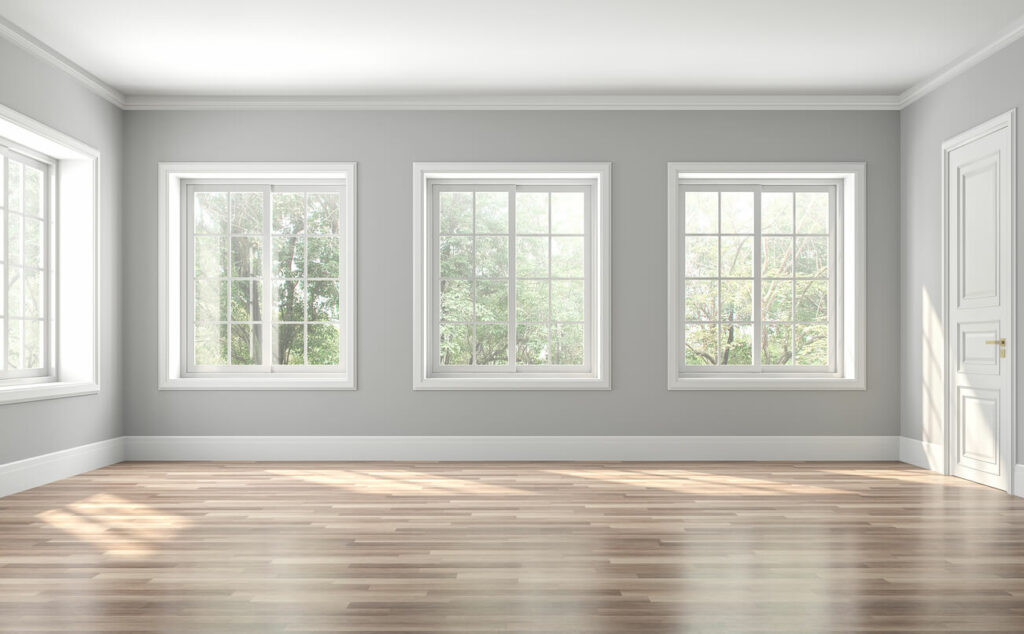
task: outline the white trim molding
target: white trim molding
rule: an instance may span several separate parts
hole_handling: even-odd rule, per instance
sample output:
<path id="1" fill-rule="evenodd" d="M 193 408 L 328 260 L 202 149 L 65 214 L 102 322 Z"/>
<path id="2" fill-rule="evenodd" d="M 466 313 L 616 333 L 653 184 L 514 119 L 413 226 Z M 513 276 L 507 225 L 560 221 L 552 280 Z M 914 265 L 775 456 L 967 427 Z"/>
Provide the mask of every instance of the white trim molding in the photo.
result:
<path id="1" fill-rule="evenodd" d="M 320 460 L 325 461 L 414 460 L 489 461 L 493 460 L 532 461 L 536 460 L 711 461 L 765 460 L 866 461 L 895 461 L 898 455 L 897 436 L 125 436 L 125 451 L 127 460 Z"/>
<path id="2" fill-rule="evenodd" d="M 940 473 L 943 473 L 943 445 L 939 443 L 934 443 L 906 437 L 899 437 L 899 461 Z"/>
<path id="3" fill-rule="evenodd" d="M 6 496 L 96 469 L 118 463 L 124 460 L 124 441 L 123 436 L 41 455 L 0 465 L 0 497 Z"/>

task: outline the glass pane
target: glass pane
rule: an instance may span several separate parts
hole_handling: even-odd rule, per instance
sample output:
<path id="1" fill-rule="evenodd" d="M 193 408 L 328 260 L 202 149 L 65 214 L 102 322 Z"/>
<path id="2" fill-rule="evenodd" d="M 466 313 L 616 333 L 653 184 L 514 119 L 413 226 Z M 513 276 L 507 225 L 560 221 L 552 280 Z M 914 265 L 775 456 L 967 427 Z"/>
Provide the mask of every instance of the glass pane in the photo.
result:
<path id="1" fill-rule="evenodd" d="M 309 324 L 308 329 L 308 361 L 309 365 L 319 366 L 338 365 L 340 361 L 340 335 L 338 327 L 332 324 Z"/>
<path id="2" fill-rule="evenodd" d="M 42 318 L 44 303 L 42 293 L 42 275 L 40 271 L 27 269 L 23 271 L 24 277 L 24 309 L 23 316 L 30 318 Z"/>
<path id="3" fill-rule="evenodd" d="M 7 365 L 8 369 L 22 369 L 22 330 L 24 322 L 20 319 L 10 319 L 8 327 L 8 356 Z"/>
<path id="4" fill-rule="evenodd" d="M 24 251 L 23 255 L 26 266 L 39 267 L 43 267 L 43 221 L 30 218 L 24 218 Z"/>
<path id="5" fill-rule="evenodd" d="M 15 214 L 9 214 L 7 226 L 7 251 L 9 262 L 17 264 L 22 262 L 22 217 Z"/>
<path id="6" fill-rule="evenodd" d="M 227 321 L 228 294 L 228 281 L 203 279 L 195 281 L 195 321 Z"/>
<path id="7" fill-rule="evenodd" d="M 475 319 L 479 322 L 486 322 L 490 321 L 507 322 L 509 318 L 508 301 L 509 286 L 507 281 L 477 281 L 476 286 L 476 314 Z"/>
<path id="8" fill-rule="evenodd" d="M 721 233 L 754 233 L 754 192 L 721 192 Z"/>
<path id="9" fill-rule="evenodd" d="M 274 252 L 273 275 L 277 278 L 292 278 L 304 276 L 305 258 L 305 245 L 303 237 L 273 237 L 272 241 Z"/>
<path id="10" fill-rule="evenodd" d="M 516 283 L 516 312 L 517 320 L 523 322 L 538 322 L 549 321 L 549 282 L 542 280 L 523 280 Z"/>
<path id="11" fill-rule="evenodd" d="M 272 345 L 273 365 L 304 365 L 304 331 L 305 327 L 301 324 L 286 324 L 284 325 L 275 325 L 273 329 L 273 340 Z"/>
<path id="12" fill-rule="evenodd" d="M 307 196 L 307 232 L 311 234 L 338 234 L 340 230 L 340 213 L 341 197 L 339 192 L 309 192 Z"/>
<path id="13" fill-rule="evenodd" d="M 721 239 L 722 277 L 753 277 L 753 236 L 723 236 Z"/>
<path id="14" fill-rule="evenodd" d="M 339 278 L 340 270 L 340 242 L 338 237 L 309 237 L 307 241 L 307 256 L 308 276 L 312 278 L 324 277 L 331 278 Z"/>
<path id="15" fill-rule="evenodd" d="M 500 234 L 508 234 L 508 216 L 509 192 L 476 192 L 476 204 L 475 229 L 476 233 L 487 234 L 493 233 Z"/>
<path id="16" fill-rule="evenodd" d="M 259 280 L 232 281 L 231 312 L 231 321 L 260 321 L 264 318 L 262 311 L 262 284 Z"/>
<path id="17" fill-rule="evenodd" d="M 226 238 L 203 236 L 198 236 L 194 240 L 195 277 L 227 277 L 227 246 L 228 242 Z"/>
<path id="18" fill-rule="evenodd" d="M 796 208 L 796 233 L 811 233 L 828 234 L 829 194 L 825 192 L 797 192 L 795 196 Z"/>
<path id="19" fill-rule="evenodd" d="M 685 275 L 689 277 L 718 277 L 719 273 L 718 260 L 718 245 L 719 237 L 687 237 L 685 241 Z"/>
<path id="20" fill-rule="evenodd" d="M 453 237 L 441 236 L 440 241 L 440 250 L 439 254 L 440 272 L 441 277 L 464 278 L 471 278 L 473 274 L 473 237 Z"/>
<path id="21" fill-rule="evenodd" d="M 795 328 L 795 365 L 802 366 L 828 366 L 828 325 L 803 325 L 797 324 Z"/>
<path id="22" fill-rule="evenodd" d="M 540 192 L 516 192 L 516 216 L 515 221 L 517 234 L 545 234 L 549 232 L 548 209 L 548 193 Z"/>
<path id="23" fill-rule="evenodd" d="M 305 229 L 306 195 L 301 192 L 274 192 L 272 196 L 272 229 L 275 234 L 295 235 L 303 233 Z"/>
<path id="24" fill-rule="evenodd" d="M 552 363 L 556 365 L 582 365 L 584 361 L 584 328 L 582 323 L 560 323 L 552 325 L 551 332 L 551 341 Z"/>
<path id="25" fill-rule="evenodd" d="M 585 274 L 584 255 L 585 246 L 583 237 L 551 237 L 551 277 L 583 278 Z"/>
<path id="26" fill-rule="evenodd" d="M 194 216 L 194 233 L 199 234 L 223 234 L 228 232 L 228 194 L 224 192 L 195 192 L 194 197 L 193 212 Z"/>
<path id="27" fill-rule="evenodd" d="M 762 365 L 792 365 L 792 340 L 793 328 L 791 324 L 768 324 L 762 326 Z"/>
<path id="28" fill-rule="evenodd" d="M 828 322 L 828 281 L 807 281 L 796 283 L 796 321 L 811 322 Z"/>
<path id="29" fill-rule="evenodd" d="M 585 201 L 583 192 L 552 192 L 551 197 L 551 234 L 585 234 Z"/>
<path id="30" fill-rule="evenodd" d="M 753 292 L 753 281 L 741 280 L 723 280 L 721 284 L 721 308 L 723 321 L 745 321 L 752 320 Z"/>
<path id="31" fill-rule="evenodd" d="M 717 342 L 718 328 L 717 324 L 686 324 L 684 336 L 685 365 L 692 366 L 717 365 Z"/>
<path id="32" fill-rule="evenodd" d="M 828 237 L 797 237 L 796 244 L 795 273 L 797 277 L 828 277 Z"/>
<path id="33" fill-rule="evenodd" d="M 775 234 L 793 233 L 793 194 L 789 192 L 766 192 L 762 194 L 761 229 L 763 234 Z"/>
<path id="34" fill-rule="evenodd" d="M 275 284 L 274 303 L 275 301 L 274 312 L 276 321 L 304 321 L 305 299 L 306 299 L 305 282 L 299 281 L 283 281 Z"/>
<path id="35" fill-rule="evenodd" d="M 231 269 L 233 277 L 262 277 L 262 256 L 263 242 L 261 237 L 232 237 Z"/>
<path id="36" fill-rule="evenodd" d="M 705 322 L 718 320 L 718 282 L 713 280 L 685 280 L 685 317 L 687 321 Z"/>
<path id="37" fill-rule="evenodd" d="M 761 287 L 762 295 L 762 321 L 792 321 L 793 282 L 786 280 L 764 280 Z"/>
<path id="38" fill-rule="evenodd" d="M 504 365 L 508 363 L 508 324 L 476 324 L 476 333 L 475 365 Z"/>
<path id="39" fill-rule="evenodd" d="M 551 282 L 551 319 L 555 321 L 583 321 L 585 313 L 584 306 L 584 280 L 556 280 Z"/>
<path id="40" fill-rule="evenodd" d="M 472 349 L 473 329 L 472 325 L 462 324 L 441 324 L 440 329 L 440 361 L 442 365 L 470 365 L 472 361 Z"/>
<path id="41" fill-rule="evenodd" d="M 792 275 L 792 259 L 793 239 L 789 237 L 763 237 L 762 242 L 762 275 L 766 277 L 787 277 Z"/>
<path id="42" fill-rule="evenodd" d="M 543 365 L 549 363 L 549 356 L 548 325 L 519 325 L 517 329 L 516 362 L 521 365 Z"/>
<path id="43" fill-rule="evenodd" d="M 195 328 L 194 343 L 194 363 L 198 366 L 220 366 L 227 365 L 227 326 L 219 324 L 197 324 Z"/>
<path id="44" fill-rule="evenodd" d="M 508 278 L 509 259 L 508 248 L 508 239 L 504 237 L 491 236 L 475 237 L 476 251 L 476 276 L 484 278 Z"/>
<path id="45" fill-rule="evenodd" d="M 22 282 L 22 269 L 15 267 L 10 267 L 8 271 L 7 298 L 7 314 L 11 316 L 19 317 L 24 315 L 23 309 Z"/>
<path id="46" fill-rule="evenodd" d="M 472 282 L 467 280 L 440 280 L 440 319 L 443 321 L 468 322 L 473 320 Z"/>
<path id="47" fill-rule="evenodd" d="M 440 207 L 439 211 L 440 223 L 439 228 L 441 234 L 471 234 L 473 230 L 473 192 L 450 192 L 444 191 L 439 193 Z"/>
<path id="48" fill-rule="evenodd" d="M 24 207 L 24 213 L 33 216 L 41 216 L 43 208 L 43 171 L 26 165 L 24 168 L 24 199 L 23 203 Z"/>
<path id="49" fill-rule="evenodd" d="M 43 349 L 42 351 L 43 340 L 42 333 L 43 323 L 39 321 L 26 321 L 24 324 L 24 368 L 29 369 L 41 369 L 43 366 Z"/>
<path id="50" fill-rule="evenodd" d="M 232 324 L 231 329 L 231 365 L 262 365 L 262 326 L 258 324 Z"/>
<path id="51" fill-rule="evenodd" d="M 259 192 L 231 192 L 230 200 L 231 231 L 235 234 L 259 234 L 263 232 L 263 194 Z"/>
<path id="52" fill-rule="evenodd" d="M 718 233 L 718 192 L 685 192 L 685 213 L 684 228 L 686 234 L 713 233 Z"/>
<path id="53" fill-rule="evenodd" d="M 749 366 L 753 364 L 752 345 L 752 338 L 753 326 L 749 324 L 739 324 L 729 323 L 721 325 L 720 332 L 721 337 L 719 359 L 719 365 L 744 366 Z"/>
<path id="54" fill-rule="evenodd" d="M 310 281 L 306 283 L 309 290 L 309 300 L 307 317 L 308 321 L 337 321 L 340 317 L 340 295 L 338 282 L 332 281 Z"/>
<path id="55" fill-rule="evenodd" d="M 549 239 L 545 237 L 517 237 L 516 242 L 516 277 L 549 277 L 548 258 L 548 245 Z"/>
<path id="56" fill-rule="evenodd" d="M 7 161 L 8 169 L 8 205 L 10 210 L 18 212 L 22 211 L 22 180 L 23 168 L 22 164 L 15 161 Z"/>

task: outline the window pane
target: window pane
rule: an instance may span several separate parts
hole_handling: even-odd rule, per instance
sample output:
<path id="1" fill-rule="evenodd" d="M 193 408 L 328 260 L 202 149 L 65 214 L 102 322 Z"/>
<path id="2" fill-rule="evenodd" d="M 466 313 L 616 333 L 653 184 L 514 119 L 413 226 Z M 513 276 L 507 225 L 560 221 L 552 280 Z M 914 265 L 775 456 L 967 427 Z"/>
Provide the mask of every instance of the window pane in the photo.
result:
<path id="1" fill-rule="evenodd" d="M 548 207 L 548 193 L 540 192 L 516 192 L 516 214 L 515 221 L 517 234 L 546 234 L 549 230 Z"/>
<path id="2" fill-rule="evenodd" d="M 228 242 L 226 238 L 199 236 L 194 239 L 195 277 L 227 277 L 227 246 Z"/>
<path id="3" fill-rule="evenodd" d="M 796 324 L 795 329 L 795 365 L 802 366 L 828 366 L 828 325 L 804 325 Z"/>
<path id="4" fill-rule="evenodd" d="M 809 322 L 828 322 L 828 281 L 801 281 L 796 284 L 796 313 L 795 317 L 796 321 Z"/>
<path id="5" fill-rule="evenodd" d="M 791 324 L 767 324 L 762 327 L 762 365 L 792 365 L 792 342 L 793 328 Z"/>
<path id="6" fill-rule="evenodd" d="M 585 201 L 583 192 L 552 192 L 551 197 L 551 233 L 558 234 L 585 234 Z"/>
<path id="7" fill-rule="evenodd" d="M 15 161 L 7 160 L 8 170 L 8 206 L 11 211 L 20 212 L 22 209 L 22 180 L 23 168 L 22 164 Z"/>
<path id="8" fill-rule="evenodd" d="M 336 365 L 340 362 L 340 335 L 338 327 L 332 324 L 309 324 L 308 329 L 308 363 L 315 366 Z"/>
<path id="9" fill-rule="evenodd" d="M 305 244 L 302 237 L 273 237 L 272 242 L 274 253 L 273 276 L 279 278 L 292 278 L 304 276 L 305 258 Z"/>
<path id="10" fill-rule="evenodd" d="M 23 316 L 30 318 L 43 318 L 43 313 L 44 303 L 42 293 L 42 276 L 39 270 L 35 270 L 27 269 L 23 271 L 24 277 L 24 305 Z"/>
<path id="11" fill-rule="evenodd" d="M 275 284 L 275 320 L 280 321 L 305 321 L 305 312 L 304 314 L 306 299 L 305 282 L 297 281 L 284 281 Z"/>
<path id="12" fill-rule="evenodd" d="M 548 363 L 550 356 L 549 352 L 548 325 L 541 325 L 532 324 L 528 325 L 518 325 L 517 330 L 517 339 L 516 362 L 521 365 L 543 365 Z"/>
<path id="13" fill-rule="evenodd" d="M 517 320 L 521 322 L 544 322 L 549 320 L 549 282 L 545 280 L 523 280 L 516 283 L 516 310 Z"/>
<path id="14" fill-rule="evenodd" d="M 7 226 L 7 251 L 9 262 L 19 264 L 22 262 L 22 217 L 15 214 L 9 214 Z"/>
<path id="15" fill-rule="evenodd" d="M 508 192 L 476 192 L 476 204 L 475 229 L 476 233 L 490 234 L 489 233 L 508 234 L 508 214 L 509 196 Z"/>
<path id="16" fill-rule="evenodd" d="M 195 330 L 194 348 L 195 364 L 201 366 L 222 366 L 227 364 L 227 326 L 219 324 L 197 324 Z"/>
<path id="17" fill-rule="evenodd" d="M 232 237 L 231 269 L 233 277 L 257 277 L 262 276 L 262 256 L 263 242 L 261 237 Z"/>
<path id="18" fill-rule="evenodd" d="M 22 334 L 23 320 L 19 319 L 8 319 L 8 356 L 7 365 L 8 369 L 22 369 Z"/>
<path id="19" fill-rule="evenodd" d="M 339 192 L 309 192 L 307 196 L 307 222 L 306 227 L 308 233 L 321 235 L 336 234 L 340 233 L 340 213 L 341 197 Z"/>
<path id="20" fill-rule="evenodd" d="M 43 209 L 43 171 L 26 165 L 24 168 L 24 198 L 23 202 L 25 214 L 33 216 L 41 216 Z"/>
<path id="21" fill-rule="evenodd" d="M 762 320 L 767 321 L 792 321 L 793 282 L 788 280 L 764 280 L 762 284 Z"/>
<path id="22" fill-rule="evenodd" d="M 507 281 L 477 281 L 476 286 L 476 321 L 481 322 L 497 321 L 502 322 L 507 322 L 509 318 L 508 301 L 509 286 Z"/>
<path id="23" fill-rule="evenodd" d="M 718 237 L 687 237 L 685 241 L 685 275 L 691 277 L 718 277 L 719 273 L 718 260 Z"/>
<path id="24" fill-rule="evenodd" d="M 486 236 L 475 238 L 476 252 L 476 276 L 483 278 L 503 278 L 508 277 L 509 256 L 508 251 L 508 239 L 504 237 Z"/>
<path id="25" fill-rule="evenodd" d="M 545 237 L 518 237 L 516 241 L 516 277 L 548 277 L 549 273 L 548 260 L 548 245 L 549 239 Z"/>
<path id="26" fill-rule="evenodd" d="M 278 365 L 304 365 L 304 332 L 305 326 L 301 324 L 284 324 L 282 325 L 275 325 L 273 329 L 274 337 L 272 344 L 273 364 Z"/>
<path id="27" fill-rule="evenodd" d="M 721 284 L 721 308 L 723 321 L 747 321 L 752 319 L 753 295 L 753 281 L 741 280 L 723 280 Z"/>
<path id="28" fill-rule="evenodd" d="M 340 259 L 340 242 L 338 237 L 309 237 L 307 241 L 307 256 L 308 276 L 312 278 L 324 277 L 335 278 L 339 277 Z"/>
<path id="29" fill-rule="evenodd" d="M 584 253 L 585 246 L 583 237 L 551 237 L 551 277 L 570 277 L 581 278 L 585 276 Z"/>
<path id="30" fill-rule="evenodd" d="M 231 365 L 260 365 L 262 361 L 262 326 L 258 324 L 232 324 L 231 329 Z"/>
<path id="31" fill-rule="evenodd" d="M 8 275 L 7 302 L 7 311 L 8 315 L 17 317 L 24 316 L 23 306 L 22 283 L 22 270 L 18 267 L 10 267 Z"/>
<path id="32" fill-rule="evenodd" d="M 340 317 L 340 298 L 339 283 L 332 281 L 309 281 L 307 285 L 309 292 L 308 321 L 337 321 Z"/>
<path id="33" fill-rule="evenodd" d="M 684 226 L 686 234 L 713 233 L 718 233 L 718 192 L 685 192 L 685 213 Z"/>
<path id="34" fill-rule="evenodd" d="M 752 365 L 753 361 L 752 348 L 752 338 L 753 326 L 749 324 L 737 324 L 729 323 L 721 325 L 720 332 L 721 339 L 720 346 L 719 365 L 746 366 Z"/>
<path id="35" fill-rule="evenodd" d="M 721 239 L 722 277 L 753 277 L 753 236 L 723 236 Z"/>
<path id="36" fill-rule="evenodd" d="M 583 321 L 585 313 L 584 306 L 584 280 L 556 280 L 551 282 L 551 318 L 555 321 Z"/>
<path id="37" fill-rule="evenodd" d="M 691 366 L 717 365 L 717 346 L 718 328 L 717 324 L 687 324 L 684 331 L 685 364 Z"/>
<path id="38" fill-rule="evenodd" d="M 198 234 L 223 234 L 228 232 L 228 196 L 226 192 L 195 192 L 193 210 L 194 218 L 194 231 Z"/>
<path id="39" fill-rule="evenodd" d="M 584 331 L 583 324 L 577 323 L 559 323 L 553 325 L 551 329 L 551 341 L 552 363 L 556 365 L 582 365 L 584 361 Z"/>
<path id="40" fill-rule="evenodd" d="M 701 322 L 718 321 L 718 282 L 713 280 L 685 280 L 685 316 L 687 321 Z"/>
<path id="41" fill-rule="evenodd" d="M 439 197 L 440 234 L 473 234 L 473 192 L 453 192 L 441 191 Z"/>
<path id="42" fill-rule="evenodd" d="M 43 338 L 42 333 L 43 323 L 40 321 L 24 321 L 24 362 L 23 364 L 25 369 L 41 369 L 43 366 L 43 353 L 42 346 Z"/>
<path id="43" fill-rule="evenodd" d="M 465 280 L 441 280 L 440 285 L 440 317 L 441 321 L 468 322 L 473 320 L 472 282 Z"/>
<path id="44" fill-rule="evenodd" d="M 765 234 L 775 234 L 793 233 L 793 194 L 789 192 L 766 192 L 762 194 L 761 231 Z"/>
<path id="45" fill-rule="evenodd" d="M 259 192 L 231 192 L 230 200 L 231 231 L 235 234 L 259 234 L 263 232 L 263 194 Z"/>
<path id="46" fill-rule="evenodd" d="M 793 241 L 792 237 L 764 237 L 762 241 L 762 275 L 766 277 L 787 277 L 792 275 Z"/>
<path id="47" fill-rule="evenodd" d="M 828 233 L 829 199 L 829 192 L 797 192 L 795 196 L 796 210 L 796 233 L 817 233 L 824 234 Z"/>
<path id="48" fill-rule="evenodd" d="M 475 365 L 503 365 L 508 363 L 508 324 L 476 324 L 476 338 Z"/>
<path id="49" fill-rule="evenodd" d="M 754 233 L 754 192 L 721 192 L 721 233 Z"/>
<path id="50" fill-rule="evenodd" d="M 260 321 L 264 318 L 261 306 L 262 296 L 262 285 L 259 280 L 232 281 L 231 314 L 232 321 Z"/>
<path id="51" fill-rule="evenodd" d="M 471 278 L 473 274 L 473 237 L 451 237 L 441 236 L 440 241 L 440 277 L 465 278 Z"/>
<path id="52" fill-rule="evenodd" d="M 228 294 L 228 282 L 223 280 L 195 280 L 195 321 L 227 321 Z"/>
<path id="53" fill-rule="evenodd" d="M 272 227 L 274 233 L 290 235 L 299 234 L 305 232 L 306 196 L 303 192 L 274 192 L 272 196 Z"/>
<path id="54" fill-rule="evenodd" d="M 796 242 L 795 273 L 797 277 L 828 277 L 828 237 L 797 237 Z"/>
<path id="55" fill-rule="evenodd" d="M 24 249 L 23 258 L 26 266 L 39 267 L 43 267 L 43 221 L 32 218 L 24 218 Z"/>
<path id="56" fill-rule="evenodd" d="M 442 365 L 470 365 L 472 361 L 472 347 L 473 329 L 472 325 L 462 324 L 442 324 L 440 328 L 440 361 Z"/>

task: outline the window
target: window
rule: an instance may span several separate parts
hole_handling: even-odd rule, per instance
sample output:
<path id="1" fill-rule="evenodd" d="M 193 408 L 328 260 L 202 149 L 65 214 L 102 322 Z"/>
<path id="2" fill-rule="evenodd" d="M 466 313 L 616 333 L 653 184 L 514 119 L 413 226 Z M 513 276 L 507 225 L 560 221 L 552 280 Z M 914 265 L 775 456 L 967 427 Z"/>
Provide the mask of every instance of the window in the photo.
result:
<path id="1" fill-rule="evenodd" d="M 607 245 L 607 165 L 559 166 L 557 170 L 541 171 L 532 165 L 496 166 L 478 164 L 469 166 L 417 165 L 417 279 L 423 282 L 417 290 L 418 351 L 416 388 L 420 389 L 607 388 Z"/>
<path id="2" fill-rule="evenodd" d="M 177 299 L 182 315 L 179 359 L 175 368 L 168 367 L 167 387 L 293 387 L 352 387 L 353 264 L 353 217 L 349 170 L 318 177 L 248 172 L 212 177 L 178 177 L 176 184 L 181 196 L 180 239 L 181 282 L 184 296 Z"/>
<path id="3" fill-rule="evenodd" d="M 748 172 L 698 173 L 674 166 L 669 173 L 673 184 L 670 200 L 670 387 L 675 388 L 769 388 L 863 387 L 863 376 L 857 348 L 857 329 L 856 291 L 858 282 L 857 174 L 821 168 L 814 172 L 787 173 L 770 169 Z"/>

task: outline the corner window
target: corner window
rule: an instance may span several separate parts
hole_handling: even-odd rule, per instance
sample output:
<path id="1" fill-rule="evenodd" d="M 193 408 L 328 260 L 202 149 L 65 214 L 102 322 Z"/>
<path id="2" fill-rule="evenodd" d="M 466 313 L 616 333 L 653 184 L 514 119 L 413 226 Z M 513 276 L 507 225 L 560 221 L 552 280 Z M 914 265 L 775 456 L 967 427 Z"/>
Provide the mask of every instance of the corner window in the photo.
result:
<path id="1" fill-rule="evenodd" d="M 508 171 L 485 165 L 463 166 L 417 165 L 417 285 L 417 335 L 417 389 L 570 389 L 607 387 L 607 236 L 607 165 L 562 166 L 556 171 L 533 171 L 538 166 L 505 166 Z"/>
<path id="2" fill-rule="evenodd" d="M 827 167 L 818 172 L 787 173 L 770 171 L 705 174 L 674 170 L 670 212 L 670 330 L 671 350 L 670 388 L 801 389 L 855 387 L 863 385 L 863 367 L 858 362 L 857 339 L 858 238 L 857 223 L 857 174 L 828 171 Z"/>

